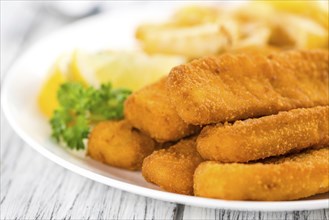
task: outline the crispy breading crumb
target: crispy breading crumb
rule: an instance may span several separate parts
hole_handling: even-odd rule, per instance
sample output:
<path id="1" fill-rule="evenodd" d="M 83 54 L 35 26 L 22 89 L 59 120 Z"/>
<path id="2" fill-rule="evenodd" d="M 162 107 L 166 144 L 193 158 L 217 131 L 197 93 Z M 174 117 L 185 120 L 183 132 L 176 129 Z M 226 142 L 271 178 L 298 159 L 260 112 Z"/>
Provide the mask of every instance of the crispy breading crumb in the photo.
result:
<path id="1" fill-rule="evenodd" d="M 158 142 L 175 141 L 200 131 L 200 127 L 187 124 L 179 117 L 175 109 L 170 102 L 167 91 L 165 86 L 167 78 L 164 78 L 159 81 L 142 89 L 134 93 L 126 100 L 124 113 L 127 120 L 134 126 L 158 141 Z"/>
<path id="2" fill-rule="evenodd" d="M 245 162 L 283 154 L 293 151 L 297 151 L 309 147 L 316 146 L 321 146 L 329 144 L 329 106 L 318 106 L 320 107 L 296 109 L 280 113 L 276 115 L 266 116 L 254 119 L 248 119 L 244 121 L 237 121 L 233 124 L 217 125 L 209 125 L 204 128 L 198 137 L 197 142 L 197 150 L 204 159 L 213 160 L 223 162 Z"/>
<path id="3" fill-rule="evenodd" d="M 119 121 L 105 121 L 101 122 L 95 126 L 90 135 L 88 143 L 88 149 L 87 153 L 90 157 L 94 159 L 110 165 L 131 170 L 137 170 L 141 169 L 142 163 L 144 158 L 153 152 L 157 148 L 158 144 L 153 140 L 149 137 L 133 127 L 129 122 L 125 120 Z"/>
<path id="4" fill-rule="evenodd" d="M 150 182 L 154 183 L 158 185 L 162 188 L 168 191 L 183 194 L 193 194 L 193 174 L 196 168 L 202 161 L 201 157 L 196 150 L 195 137 L 188 139 L 182 140 L 176 144 L 167 149 L 163 149 L 155 152 L 149 156 L 144 160 L 142 169 L 142 173 L 145 179 Z"/>
<path id="5" fill-rule="evenodd" d="M 327 192 L 329 189 L 329 147 L 315 150 L 308 150 L 298 154 L 291 155 L 278 159 L 274 159 L 265 163 L 242 164 L 236 163 L 227 164 L 210 161 L 201 163 L 196 170 L 194 176 L 194 193 L 198 196 L 231 200 L 262 200 L 266 201 L 285 200 L 292 200 L 307 197 L 315 194 Z"/>
<path id="6" fill-rule="evenodd" d="M 328 50 L 309 50 L 305 51 L 297 50 L 274 53 L 267 56 L 259 54 L 248 54 L 240 53 L 206 57 L 195 60 L 189 63 L 178 66 L 172 69 L 169 75 L 167 85 L 171 101 L 175 107 L 179 116 L 188 124 L 202 125 L 269 115 L 296 108 L 311 107 L 329 104 L 328 77 L 329 74 L 328 69 L 329 55 Z"/>

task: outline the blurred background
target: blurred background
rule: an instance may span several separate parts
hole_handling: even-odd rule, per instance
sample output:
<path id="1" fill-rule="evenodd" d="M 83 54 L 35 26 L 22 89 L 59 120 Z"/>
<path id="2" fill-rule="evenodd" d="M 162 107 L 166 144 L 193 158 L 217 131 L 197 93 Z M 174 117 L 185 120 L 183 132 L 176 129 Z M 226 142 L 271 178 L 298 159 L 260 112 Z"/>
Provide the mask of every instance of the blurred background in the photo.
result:
<path id="1" fill-rule="evenodd" d="M 149 6 L 151 9 L 153 4 L 159 5 L 159 2 L 143 1 L 125 1 L 121 2 L 115 1 L 108 1 L 1 1 L 1 77 L 6 72 L 13 61 L 19 55 L 30 45 L 47 35 L 70 23 L 86 17 L 101 13 L 109 12 L 123 8 L 138 6 Z M 230 1 L 230 5 L 238 4 L 245 1 Z M 190 3 L 187 1 L 174 2 L 182 5 Z M 170 6 L 170 2 L 163 3 L 161 7 Z M 217 2 L 207 2 L 211 5 Z M 219 4 L 227 4 L 227 2 L 222 2 Z M 192 0 L 193 4 L 199 3 Z"/>
<path id="2" fill-rule="evenodd" d="M 39 40 L 44 36 L 49 34 L 68 24 L 80 19 L 100 13 L 115 11 L 129 7 L 139 6 L 153 10 L 157 7 L 169 7 L 174 4 L 189 4 L 200 5 L 202 2 L 194 1 L 162 1 L 124 1 L 2 1 L 1 2 L 1 76 L 5 73 L 12 62 L 18 56 L 25 50 L 27 46 Z M 297 47 L 308 47 L 310 43 L 306 41 L 314 35 L 322 34 L 318 27 L 314 27 L 312 19 L 323 21 L 328 13 L 328 1 L 324 0 L 308 0 L 304 1 L 286 1 L 297 4 L 288 4 L 280 6 L 280 3 L 275 6 L 281 10 L 286 11 L 311 18 L 311 21 L 300 17 L 294 18 L 281 18 L 281 24 L 286 24 L 283 31 L 294 36 L 289 36 L 290 40 L 298 43 Z M 236 0 L 232 1 L 207 1 L 206 4 L 235 5 L 239 5 L 243 2 L 247 2 L 247 0 Z M 256 9 L 244 9 L 250 14 L 256 15 L 264 21 L 269 16 L 262 12 L 264 8 Z M 316 5 L 319 1 L 321 4 L 321 11 L 319 12 Z M 255 41 L 254 37 L 250 37 L 247 41 Z M 275 22 L 280 23 L 276 17 Z M 253 1 L 257 3 L 262 1 Z M 250 33 L 250 27 L 247 28 Z M 327 21 L 323 22 L 327 25 Z M 202 4 L 206 3 L 203 0 Z M 283 21 L 289 19 L 289 21 Z"/>
<path id="3" fill-rule="evenodd" d="M 1 77 L 5 73 L 15 58 L 18 56 L 25 50 L 27 46 L 35 42 L 44 36 L 49 34 L 65 25 L 85 17 L 111 10 L 118 5 L 118 7 L 124 7 L 124 4 L 121 5 L 104 1 L 1 1 Z M 135 4 L 133 3 L 124 3 L 127 4 Z M 143 4 L 141 1 L 139 4 Z"/>

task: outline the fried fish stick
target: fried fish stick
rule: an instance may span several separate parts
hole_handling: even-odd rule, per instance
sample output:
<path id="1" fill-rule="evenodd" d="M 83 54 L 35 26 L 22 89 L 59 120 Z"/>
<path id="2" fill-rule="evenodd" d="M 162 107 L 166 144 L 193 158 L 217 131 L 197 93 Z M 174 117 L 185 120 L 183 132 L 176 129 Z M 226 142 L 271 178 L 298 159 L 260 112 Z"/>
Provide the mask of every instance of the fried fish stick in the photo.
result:
<path id="1" fill-rule="evenodd" d="M 296 50 L 274 53 L 268 56 L 257 54 L 225 54 L 221 56 L 202 58 L 174 68 L 170 72 L 167 84 L 171 101 L 178 114 L 186 123 L 200 125 L 236 120 L 275 114 L 280 111 L 284 111 L 296 108 L 311 107 L 329 104 L 328 85 L 328 63 L 329 61 L 328 50 L 313 50 L 303 51 Z"/>
<path id="2" fill-rule="evenodd" d="M 276 115 L 267 116 L 255 119 L 250 119 L 243 121 L 237 121 L 233 124 L 217 125 L 211 125 L 204 128 L 199 136 L 197 140 L 197 150 L 204 159 L 210 160 L 214 160 L 222 162 L 245 162 L 283 154 L 293 151 L 297 151 L 315 145 L 320 146 L 329 144 L 329 106 L 296 109 L 285 112 L 281 112 Z"/>
<path id="3" fill-rule="evenodd" d="M 156 151 L 146 158 L 143 163 L 142 172 L 143 175 L 146 180 L 155 184 L 168 191 L 182 194 L 186 194 L 193 195 L 193 175 L 196 168 L 202 161 L 201 157 L 196 150 L 195 138 L 190 139 L 182 140 L 181 141 L 167 149 Z"/>
<path id="4" fill-rule="evenodd" d="M 292 155 L 276 160 L 272 160 L 267 163 L 241 164 L 235 163 L 231 164 L 227 164 L 215 162 L 204 162 L 199 165 L 194 174 L 194 193 L 198 196 L 231 200 L 263 200 L 267 201 L 282 200 L 292 200 L 302 198 L 329 191 L 329 180 L 328 176 L 329 170 L 329 151 L 327 147 L 319 150 L 309 150 L 299 154 Z"/>
<path id="5" fill-rule="evenodd" d="M 175 141 L 195 133 L 201 129 L 198 127 L 186 124 L 178 115 L 169 100 L 166 88 L 166 82 L 167 78 L 163 78 L 158 82 L 146 87 L 141 90 L 134 93 L 126 99 L 124 111 L 126 119 L 129 120 L 131 124 L 159 142 Z"/>
<path id="6" fill-rule="evenodd" d="M 95 126 L 90 135 L 88 142 L 88 149 L 87 153 L 90 157 L 94 159 L 102 162 L 106 164 L 126 169 L 133 170 L 140 170 L 142 165 L 143 159 L 147 156 L 151 154 L 157 147 L 156 142 L 146 135 L 142 133 L 136 129 L 132 127 L 132 125 L 125 120 L 119 121 L 107 121 L 101 122 Z"/>

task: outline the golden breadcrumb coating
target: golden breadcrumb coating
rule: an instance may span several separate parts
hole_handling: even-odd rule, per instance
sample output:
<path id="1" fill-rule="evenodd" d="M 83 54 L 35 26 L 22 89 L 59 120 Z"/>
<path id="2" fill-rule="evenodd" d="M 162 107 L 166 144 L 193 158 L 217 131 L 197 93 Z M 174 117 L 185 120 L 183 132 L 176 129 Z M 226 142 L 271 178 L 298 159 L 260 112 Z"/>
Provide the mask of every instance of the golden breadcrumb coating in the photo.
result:
<path id="1" fill-rule="evenodd" d="M 200 130 L 200 128 L 198 127 L 186 124 L 178 115 L 170 102 L 166 89 L 166 82 L 167 78 L 163 78 L 158 82 L 148 86 L 139 91 L 135 92 L 126 99 L 124 111 L 126 119 L 135 127 L 139 129 L 158 141 L 159 142 L 175 141 L 192 134 Z"/>
<path id="2" fill-rule="evenodd" d="M 137 170 L 141 169 L 142 163 L 144 158 L 152 153 L 157 147 L 157 143 L 149 137 L 136 129 L 132 127 L 130 123 L 125 120 L 119 121 L 107 121 L 101 122 L 95 126 L 91 133 L 89 137 L 88 146 L 88 150 L 87 154 L 92 158 L 96 160 L 100 161 L 106 164 L 114 166 L 131 170 Z"/>
<path id="3" fill-rule="evenodd" d="M 198 196 L 231 200 L 262 200 L 266 201 L 285 200 L 292 200 L 307 197 L 312 195 L 329 191 L 329 147 L 316 150 L 309 150 L 299 154 L 290 155 L 279 159 L 275 159 L 271 160 L 266 163 L 241 164 L 235 163 L 227 164 L 211 161 L 201 163 L 196 170 L 194 176 L 194 193 Z"/>
<path id="4" fill-rule="evenodd" d="M 143 175 L 146 180 L 155 184 L 168 191 L 183 194 L 193 194 L 193 174 L 197 166 L 201 163 L 202 159 L 196 150 L 195 138 L 190 139 L 182 140 L 176 144 L 167 149 L 156 151 L 146 158 L 143 163 L 142 172 Z"/>
<path id="5" fill-rule="evenodd" d="M 170 99 L 178 114 L 186 123 L 200 125 L 236 120 L 275 114 L 280 111 L 284 111 L 296 108 L 311 107 L 329 104 L 328 77 L 328 50 L 313 50 L 303 51 L 296 50 L 274 53 L 268 56 L 257 54 L 255 55 L 250 53 L 238 54 L 227 54 L 202 58 L 173 68 L 170 73 L 167 84 Z"/>
<path id="6" fill-rule="evenodd" d="M 225 162 L 245 162 L 288 153 L 294 151 L 313 146 L 329 145 L 329 106 L 296 109 L 280 113 L 276 115 L 266 116 L 259 118 L 242 121 L 237 121 L 233 124 L 222 124 L 206 126 L 202 131 L 197 140 L 197 150 L 204 159 Z"/>

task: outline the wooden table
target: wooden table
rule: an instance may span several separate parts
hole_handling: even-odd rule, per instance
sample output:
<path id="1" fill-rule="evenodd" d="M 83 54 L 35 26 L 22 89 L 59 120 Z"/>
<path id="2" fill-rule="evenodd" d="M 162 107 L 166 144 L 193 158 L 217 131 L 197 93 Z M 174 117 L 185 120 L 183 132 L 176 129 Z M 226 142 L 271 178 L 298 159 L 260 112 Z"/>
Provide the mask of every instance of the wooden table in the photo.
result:
<path id="1" fill-rule="evenodd" d="M 0 219 L 233 219 L 237 220 L 248 219 L 252 220 L 261 219 L 268 220 L 272 219 L 311 220 L 329 219 L 329 210 L 285 212 L 247 212 L 210 209 L 186 206 L 152 199 L 125 192 L 90 180 L 73 173 L 48 160 L 32 149 L 16 135 L 1 112 L 1 201 Z M 6 72 L 18 56 L 31 44 L 46 35 L 75 20 L 74 19 L 64 18 L 45 10 L 35 2 L 7 2 L 1 1 L 1 70 L 2 84 Z"/>

